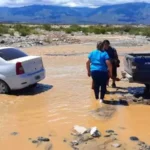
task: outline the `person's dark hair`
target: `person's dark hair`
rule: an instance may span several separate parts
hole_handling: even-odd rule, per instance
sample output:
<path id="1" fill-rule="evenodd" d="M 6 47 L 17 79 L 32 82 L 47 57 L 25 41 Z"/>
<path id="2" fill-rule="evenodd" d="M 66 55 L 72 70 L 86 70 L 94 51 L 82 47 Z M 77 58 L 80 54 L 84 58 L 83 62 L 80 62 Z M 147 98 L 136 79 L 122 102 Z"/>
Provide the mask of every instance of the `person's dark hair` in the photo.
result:
<path id="1" fill-rule="evenodd" d="M 97 43 L 97 49 L 99 50 L 103 50 L 104 43 L 100 41 Z"/>
<path id="2" fill-rule="evenodd" d="M 104 39 L 103 44 L 107 44 L 110 45 L 110 41 L 109 40 L 105 40 Z"/>

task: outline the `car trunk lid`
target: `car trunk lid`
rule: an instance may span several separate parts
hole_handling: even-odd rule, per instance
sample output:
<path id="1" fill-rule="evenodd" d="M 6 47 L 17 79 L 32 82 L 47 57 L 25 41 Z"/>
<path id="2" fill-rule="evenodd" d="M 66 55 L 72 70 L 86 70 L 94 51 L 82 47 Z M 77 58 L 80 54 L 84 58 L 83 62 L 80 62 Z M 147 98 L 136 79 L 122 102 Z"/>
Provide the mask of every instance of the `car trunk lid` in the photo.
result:
<path id="1" fill-rule="evenodd" d="M 24 57 L 16 59 L 10 61 L 8 62 L 19 63 L 17 62 L 21 63 L 21 64 L 23 68 L 25 73 L 27 74 L 31 74 L 39 71 L 43 69 L 43 62 L 41 57 L 39 56 L 26 56 L 28 57 Z"/>

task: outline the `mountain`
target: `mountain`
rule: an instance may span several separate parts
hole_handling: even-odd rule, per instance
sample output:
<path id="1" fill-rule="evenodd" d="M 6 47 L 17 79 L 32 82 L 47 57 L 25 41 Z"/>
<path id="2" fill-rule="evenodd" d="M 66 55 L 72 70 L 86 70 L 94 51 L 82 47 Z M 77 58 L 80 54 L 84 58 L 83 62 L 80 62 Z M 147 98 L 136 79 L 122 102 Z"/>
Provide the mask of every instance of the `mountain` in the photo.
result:
<path id="1" fill-rule="evenodd" d="M 120 23 L 143 24 L 150 24 L 150 3 L 127 3 L 123 4 L 113 5 L 107 6 L 103 6 L 96 9 L 88 16 L 90 20 L 94 20 L 98 17 L 99 17 L 99 21 L 105 23 Z"/>
<path id="2" fill-rule="evenodd" d="M 43 5 L 35 5 L 20 7 L 13 8 L 5 7 L 0 7 L 0 22 L 9 22 L 40 23 L 46 23 L 67 24 L 98 24 L 102 23 L 113 24 L 150 24 L 150 4 L 148 3 L 144 3 L 140 2 L 138 3 L 129 3 L 113 5 L 107 5 L 100 7 L 96 8 L 76 7 L 65 7 L 61 6 Z"/>

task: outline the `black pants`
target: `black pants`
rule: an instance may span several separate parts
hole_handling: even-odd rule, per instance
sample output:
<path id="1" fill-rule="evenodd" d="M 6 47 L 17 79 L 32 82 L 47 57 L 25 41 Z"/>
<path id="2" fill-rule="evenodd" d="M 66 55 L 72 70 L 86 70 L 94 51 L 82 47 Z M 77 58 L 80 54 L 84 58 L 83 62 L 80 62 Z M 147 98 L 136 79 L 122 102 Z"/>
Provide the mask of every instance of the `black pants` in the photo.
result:
<path id="1" fill-rule="evenodd" d="M 103 99 L 104 99 L 104 97 L 106 93 L 106 87 L 108 79 L 108 72 L 93 71 L 92 73 L 91 73 L 94 84 L 94 88 L 95 96 L 96 99 L 99 99 L 99 91 L 101 86 L 101 94 L 100 98 Z"/>
<path id="2" fill-rule="evenodd" d="M 117 77 L 117 67 L 114 62 L 113 64 L 112 62 L 112 77 L 115 78 Z"/>

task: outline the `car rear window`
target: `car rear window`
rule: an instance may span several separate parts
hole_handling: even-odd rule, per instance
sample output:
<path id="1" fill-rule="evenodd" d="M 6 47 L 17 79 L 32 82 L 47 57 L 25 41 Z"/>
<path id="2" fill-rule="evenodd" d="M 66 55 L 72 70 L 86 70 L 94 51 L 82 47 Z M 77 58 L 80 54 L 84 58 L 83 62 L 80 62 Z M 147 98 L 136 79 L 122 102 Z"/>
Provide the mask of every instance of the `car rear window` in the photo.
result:
<path id="1" fill-rule="evenodd" d="M 21 51 L 17 49 L 13 48 L 8 48 L 6 49 L 1 49 L 0 52 L 0 57 L 7 61 L 8 61 L 19 58 L 23 57 L 28 56 L 28 55 Z"/>

